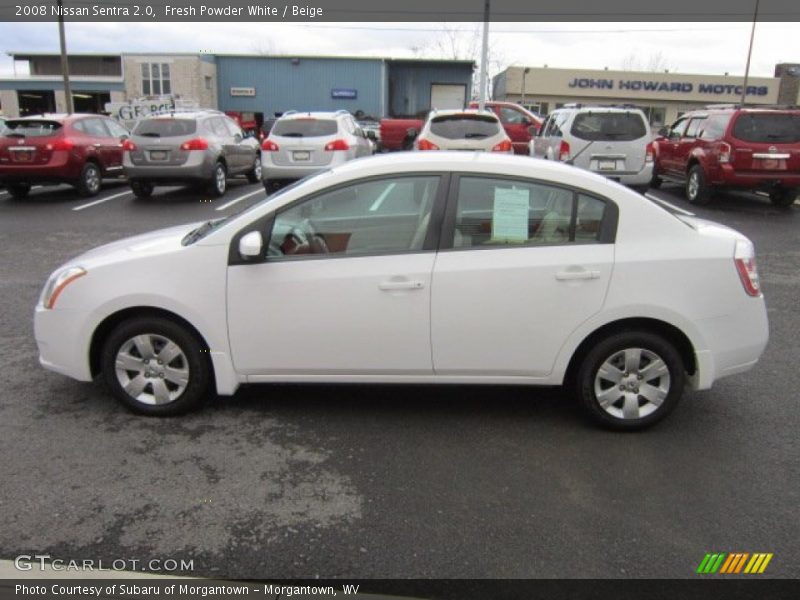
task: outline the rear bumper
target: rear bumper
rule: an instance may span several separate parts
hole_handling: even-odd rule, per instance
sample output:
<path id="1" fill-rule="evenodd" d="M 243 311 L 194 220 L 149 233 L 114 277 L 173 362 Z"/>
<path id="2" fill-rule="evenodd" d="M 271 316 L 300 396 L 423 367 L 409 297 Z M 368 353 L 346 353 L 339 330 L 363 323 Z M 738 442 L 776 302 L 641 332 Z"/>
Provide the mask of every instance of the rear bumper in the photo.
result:
<path id="1" fill-rule="evenodd" d="M 81 165 L 70 162 L 61 162 L 56 164 L 38 165 L 0 165 L 0 183 L 22 183 L 26 182 L 37 183 L 61 183 L 74 182 L 80 177 Z"/>
<path id="2" fill-rule="evenodd" d="M 264 180 L 275 179 L 299 179 L 328 169 L 345 163 L 350 159 L 349 152 L 334 152 L 329 163 L 322 165 L 309 165 L 295 164 L 283 165 L 275 164 L 270 152 L 263 152 L 261 156 L 262 166 L 262 177 Z"/>
<path id="3" fill-rule="evenodd" d="M 179 183 L 197 181 L 207 181 L 213 179 L 215 160 L 200 153 L 196 156 L 190 156 L 183 165 L 157 165 L 153 164 L 141 165 L 134 164 L 126 152 L 123 164 L 125 175 L 130 179 L 136 179 L 167 183 Z"/>
<path id="4" fill-rule="evenodd" d="M 731 165 L 721 165 L 712 179 L 712 184 L 721 186 L 768 190 L 776 187 L 791 188 L 800 188 L 800 173 L 796 171 L 736 171 Z"/>
<path id="5" fill-rule="evenodd" d="M 591 172 L 598 174 L 618 182 L 624 185 L 633 186 L 646 185 L 650 183 L 652 179 L 653 169 L 653 163 L 648 163 L 639 172 L 628 172 L 591 170 Z"/>

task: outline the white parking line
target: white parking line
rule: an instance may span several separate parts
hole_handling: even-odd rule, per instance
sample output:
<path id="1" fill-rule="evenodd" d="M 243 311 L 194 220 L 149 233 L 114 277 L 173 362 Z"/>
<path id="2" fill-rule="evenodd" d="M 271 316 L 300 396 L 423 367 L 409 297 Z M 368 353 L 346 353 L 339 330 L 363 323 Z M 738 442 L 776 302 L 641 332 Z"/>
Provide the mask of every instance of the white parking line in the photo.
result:
<path id="1" fill-rule="evenodd" d="M 96 200 L 73 208 L 72 211 L 79 211 L 120 197 L 132 194 L 132 191 L 128 190 L 130 191 L 123 192 L 113 195 Z"/>
<path id="2" fill-rule="evenodd" d="M 265 191 L 262 186 L 262 188 L 236 198 L 222 205 L 215 209 L 217 211 L 221 211 L 247 198 L 251 197 L 260 193 L 265 193 Z"/>

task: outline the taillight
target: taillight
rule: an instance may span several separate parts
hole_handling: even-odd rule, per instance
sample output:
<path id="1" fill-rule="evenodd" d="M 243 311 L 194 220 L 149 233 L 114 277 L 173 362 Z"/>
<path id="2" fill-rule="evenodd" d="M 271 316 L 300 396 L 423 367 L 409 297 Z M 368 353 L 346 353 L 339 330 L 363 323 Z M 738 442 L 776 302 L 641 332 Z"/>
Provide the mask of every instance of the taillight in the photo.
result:
<path id="1" fill-rule="evenodd" d="M 419 139 L 417 142 L 417 150 L 439 150 L 439 147 L 431 142 L 425 139 Z"/>
<path id="2" fill-rule="evenodd" d="M 507 139 L 495 145 L 492 149 L 493 152 L 510 152 L 512 149 L 512 142 Z"/>
<path id="3" fill-rule="evenodd" d="M 208 143 L 206 139 L 202 138 L 195 138 L 185 142 L 181 144 L 180 149 L 185 151 L 204 150 L 208 150 Z"/>
<path id="4" fill-rule="evenodd" d="M 344 151 L 349 150 L 349 145 L 345 140 L 341 139 L 337 139 L 326 144 L 324 148 L 325 151 Z"/>
<path id="5" fill-rule="evenodd" d="M 129 139 L 127 139 L 123 141 L 122 146 L 123 151 L 127 151 L 129 152 L 136 151 L 137 149 L 136 145 Z"/>
<path id="6" fill-rule="evenodd" d="M 269 139 L 265 139 L 261 145 L 261 150 L 269 152 L 275 152 L 279 150 L 279 146 L 273 141 Z"/>
<path id="7" fill-rule="evenodd" d="M 569 160 L 570 156 L 570 146 L 567 142 L 562 140 L 560 143 L 559 152 L 559 160 L 563 162 Z"/>
<path id="8" fill-rule="evenodd" d="M 654 148 L 652 142 L 647 144 L 646 149 L 645 162 L 648 163 L 652 163 L 654 160 Z"/>
<path id="9" fill-rule="evenodd" d="M 731 156 L 731 145 L 725 142 L 719 142 L 719 163 L 729 163 Z"/>
<path id="10" fill-rule="evenodd" d="M 734 259 L 735 265 L 743 286 L 747 294 L 754 297 L 759 296 L 761 292 L 755 257 L 754 245 L 748 240 L 737 239 L 735 248 Z"/>
<path id="11" fill-rule="evenodd" d="M 75 146 L 74 141 L 69 138 L 61 138 L 45 145 L 46 149 L 50 151 L 68 151 L 72 150 Z"/>

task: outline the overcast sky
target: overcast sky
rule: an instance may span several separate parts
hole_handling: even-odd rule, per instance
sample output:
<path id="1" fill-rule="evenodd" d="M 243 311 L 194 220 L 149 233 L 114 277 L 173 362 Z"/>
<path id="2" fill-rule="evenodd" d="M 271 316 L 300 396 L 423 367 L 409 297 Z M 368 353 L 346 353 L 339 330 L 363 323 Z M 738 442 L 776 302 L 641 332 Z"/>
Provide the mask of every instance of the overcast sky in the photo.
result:
<path id="1" fill-rule="evenodd" d="M 474 46 L 469 42 L 481 25 L 466 23 L 277 23 L 66 23 L 67 43 L 69 52 L 179 52 L 307 54 L 407 57 L 414 55 L 414 47 L 430 58 L 442 53 L 436 44 L 457 36 L 462 55 Z M 675 72 L 711 74 L 743 74 L 751 23 L 491 23 L 493 58 L 499 67 L 514 65 L 578 68 L 617 69 L 639 65 L 646 70 L 649 63 L 656 57 L 660 67 Z M 775 63 L 800 61 L 800 28 L 798 23 L 759 23 L 757 27 L 751 69 L 752 76 L 772 76 Z M 0 76 L 14 72 L 8 51 L 58 52 L 57 23 L 0 23 Z M 465 58 L 480 59 L 477 52 Z"/>

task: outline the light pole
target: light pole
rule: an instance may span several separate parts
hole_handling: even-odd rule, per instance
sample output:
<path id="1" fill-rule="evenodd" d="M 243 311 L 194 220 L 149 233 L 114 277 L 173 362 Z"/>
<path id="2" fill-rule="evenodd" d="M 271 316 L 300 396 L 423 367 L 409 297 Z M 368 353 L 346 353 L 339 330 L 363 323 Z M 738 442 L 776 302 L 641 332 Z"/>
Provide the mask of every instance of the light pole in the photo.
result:
<path id="1" fill-rule="evenodd" d="M 62 6 L 62 0 L 57 0 L 57 4 L 59 9 L 58 20 L 60 44 L 62 74 L 66 99 L 66 108 L 67 114 L 73 114 L 73 101 L 70 84 L 66 48 L 64 24 Z"/>
<path id="2" fill-rule="evenodd" d="M 529 72 L 531 68 L 525 67 L 523 71 L 522 78 L 522 83 L 521 98 L 520 105 L 525 106 L 526 83 L 526 76 Z"/>
<path id="3" fill-rule="evenodd" d="M 747 58 L 741 98 L 741 105 L 744 106 L 746 102 L 746 96 L 749 74 L 749 73 L 754 36 L 757 19 L 760 0 L 756 0 L 752 26 Z"/>
<path id="4" fill-rule="evenodd" d="M 490 0 L 485 0 L 484 9 L 483 35 L 482 40 L 482 48 L 479 84 L 479 110 L 485 109 L 488 53 L 489 15 L 490 17 Z"/>

